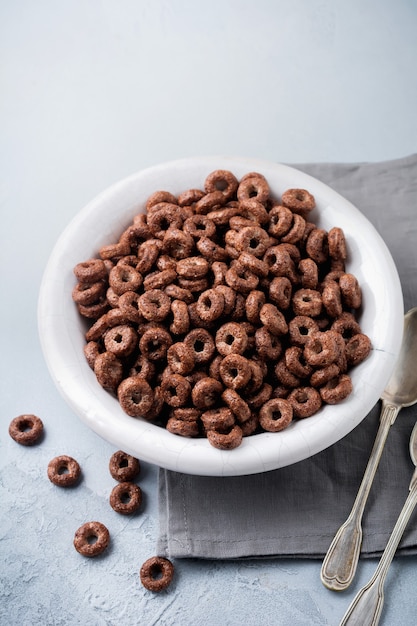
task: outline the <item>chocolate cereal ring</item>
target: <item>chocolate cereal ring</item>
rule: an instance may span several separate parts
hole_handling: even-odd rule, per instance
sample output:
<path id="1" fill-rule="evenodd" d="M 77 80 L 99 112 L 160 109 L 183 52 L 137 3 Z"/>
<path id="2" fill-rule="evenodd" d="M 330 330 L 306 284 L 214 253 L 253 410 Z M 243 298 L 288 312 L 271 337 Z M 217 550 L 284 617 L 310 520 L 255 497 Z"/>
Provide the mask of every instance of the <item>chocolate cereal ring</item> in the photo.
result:
<path id="1" fill-rule="evenodd" d="M 139 475 L 141 467 L 139 460 L 131 455 L 120 450 L 112 454 L 109 463 L 109 470 L 112 477 L 119 482 L 125 482 L 132 481 Z"/>
<path id="2" fill-rule="evenodd" d="M 308 316 L 302 315 L 298 315 L 293 318 L 289 323 L 289 333 L 292 344 L 304 346 L 311 335 L 320 330 L 317 321 L 312 318 Z"/>
<path id="3" fill-rule="evenodd" d="M 75 485 L 79 480 L 81 473 L 81 469 L 79 463 L 71 457 L 66 455 L 63 455 L 56 457 L 49 462 L 47 469 L 47 474 L 50 481 L 56 485 L 62 487 L 69 487 Z"/>
<path id="4" fill-rule="evenodd" d="M 172 374 L 166 377 L 161 383 L 161 390 L 164 401 L 171 407 L 181 407 L 186 404 L 191 393 L 191 385 L 185 377 L 179 374 Z"/>
<path id="5" fill-rule="evenodd" d="M 171 584 L 174 573 L 174 567 L 171 561 L 166 558 L 158 556 L 155 556 L 145 561 L 141 567 L 140 572 L 140 579 L 143 586 L 150 591 L 159 592 L 167 588 Z"/>
<path id="6" fill-rule="evenodd" d="M 292 284 L 288 277 L 283 276 L 279 276 L 273 278 L 269 285 L 269 295 L 270 299 L 279 309 L 284 310 L 288 309 L 291 303 L 292 293 Z"/>
<path id="7" fill-rule="evenodd" d="M 143 284 L 143 278 L 141 273 L 129 265 L 125 264 L 116 264 L 111 270 L 109 274 L 109 284 L 115 293 L 120 296 L 127 291 L 135 291 Z"/>
<path id="8" fill-rule="evenodd" d="M 200 364 L 209 362 L 213 357 L 215 350 L 215 345 L 214 340 L 210 333 L 206 329 L 200 328 L 195 328 L 188 333 L 183 340 L 186 345 L 193 351 L 193 355 L 196 363 Z"/>
<path id="9" fill-rule="evenodd" d="M 107 351 L 112 353 L 119 357 L 125 357 L 131 354 L 138 344 L 138 340 L 137 333 L 134 328 L 126 324 L 122 325 L 116 326 L 107 331 L 104 337 L 104 344 Z"/>
<path id="10" fill-rule="evenodd" d="M 160 326 L 149 325 L 149 326 L 143 333 L 139 341 L 139 347 L 142 354 L 152 361 L 160 361 L 166 357 L 167 351 L 173 342 L 170 333 Z"/>
<path id="11" fill-rule="evenodd" d="M 269 432 L 278 432 L 284 429 L 292 422 L 293 416 L 293 409 L 291 403 L 285 399 L 277 398 L 273 398 L 264 403 L 259 412 L 259 422 L 263 429 Z"/>
<path id="12" fill-rule="evenodd" d="M 308 212 L 312 210 L 315 206 L 315 201 L 314 197 L 311 193 L 304 189 L 287 189 L 282 195 L 281 201 L 283 205 L 289 208 L 296 213 L 301 212 Z"/>
<path id="13" fill-rule="evenodd" d="M 219 369 L 221 378 L 226 386 L 235 390 L 244 388 L 250 380 L 252 372 L 249 361 L 241 355 L 232 353 L 226 356 L 225 357 L 220 364 Z"/>
<path id="14" fill-rule="evenodd" d="M 338 347 L 336 342 L 335 333 L 331 331 L 320 332 L 320 331 L 311 335 L 306 342 L 304 349 L 304 357 L 308 364 L 314 367 L 325 367 L 336 361 L 339 353 Z"/>
<path id="15" fill-rule="evenodd" d="M 233 353 L 238 354 L 243 354 L 247 348 L 248 342 L 248 335 L 243 325 L 236 322 L 229 322 L 222 325 L 217 331 L 215 340 L 217 351 L 223 356 Z"/>
<path id="16" fill-rule="evenodd" d="M 123 366 L 121 360 L 116 355 L 109 351 L 105 351 L 97 356 L 94 362 L 94 372 L 99 383 L 104 389 L 109 389 L 113 391 L 115 390 L 122 380 L 123 376 Z"/>
<path id="17" fill-rule="evenodd" d="M 193 370 L 195 366 L 194 352 L 183 342 L 176 342 L 169 347 L 167 353 L 167 362 L 173 373 L 184 375 L 190 374 Z"/>
<path id="18" fill-rule="evenodd" d="M 314 387 L 299 387 L 291 391 L 286 400 L 292 405 L 295 418 L 304 418 L 309 417 L 317 412 L 320 408 L 322 404 L 322 400 L 319 392 Z"/>
<path id="19" fill-rule="evenodd" d="M 76 550 L 85 557 L 94 557 L 102 553 L 108 546 L 110 542 L 110 535 L 108 530 L 102 523 L 95 521 L 84 523 L 76 532 L 73 543 Z"/>
<path id="20" fill-rule="evenodd" d="M 166 428 L 168 431 L 174 434 L 185 437 L 199 437 L 199 426 L 197 420 L 184 420 L 178 419 L 174 417 L 170 417 L 167 421 Z"/>
<path id="21" fill-rule="evenodd" d="M 353 389 L 352 382 L 350 376 L 346 374 L 342 374 L 328 381 L 325 385 L 320 388 L 320 395 L 323 401 L 328 404 L 335 404 L 340 402 L 350 395 Z"/>
<path id="22" fill-rule="evenodd" d="M 39 441 L 43 434 L 43 423 L 41 419 L 35 415 L 29 414 L 24 414 L 16 417 L 10 422 L 9 429 L 9 434 L 13 440 L 22 445 L 29 446 L 33 445 Z"/>
<path id="23" fill-rule="evenodd" d="M 132 482 L 128 481 L 124 481 L 116 485 L 112 490 L 109 499 L 110 504 L 113 510 L 120 514 L 127 515 L 134 513 L 141 506 L 142 500 L 142 492 L 139 486 Z"/>
<path id="24" fill-rule="evenodd" d="M 124 378 L 117 388 L 117 396 L 122 409 L 129 415 L 133 417 L 145 416 L 152 408 L 154 397 L 152 389 L 147 381 L 143 378 L 139 376 Z"/>
<path id="25" fill-rule="evenodd" d="M 335 260 L 340 260 L 345 261 L 347 257 L 347 253 L 346 242 L 343 230 L 338 227 L 332 227 L 328 232 L 328 248 L 330 257 Z"/>
<path id="26" fill-rule="evenodd" d="M 224 297 L 220 291 L 214 288 L 208 289 L 201 293 L 196 304 L 196 310 L 200 318 L 205 321 L 211 322 L 221 317 L 224 311 Z"/>
<path id="27" fill-rule="evenodd" d="M 88 283 L 83 283 L 79 282 L 74 288 L 72 292 L 72 298 L 76 304 L 79 304 L 87 306 L 95 303 L 100 300 L 103 295 L 105 291 L 105 285 L 104 281 L 98 281 L 92 284 Z"/>
<path id="28" fill-rule="evenodd" d="M 271 210 L 269 214 L 269 221 L 268 232 L 274 237 L 281 237 L 287 233 L 288 233 L 291 228 L 293 221 L 293 215 L 292 211 L 288 208 L 284 206 L 280 205 L 275 205 Z"/>
<path id="29" fill-rule="evenodd" d="M 221 191 L 226 198 L 229 199 L 234 196 L 239 186 L 239 182 L 232 172 L 225 170 L 215 170 L 206 177 L 204 184 L 204 188 L 207 194 L 216 191 Z"/>
<path id="30" fill-rule="evenodd" d="M 292 303 L 294 314 L 298 316 L 318 317 L 322 310 L 322 298 L 320 292 L 316 290 L 301 288 L 294 293 L 292 297 Z"/>
<path id="31" fill-rule="evenodd" d="M 241 427 L 236 423 L 229 432 L 225 433 L 212 429 L 207 431 L 207 438 L 210 444 L 214 447 L 223 450 L 231 450 L 237 448 L 242 443 L 243 433 Z"/>
<path id="32" fill-rule="evenodd" d="M 191 392 L 191 396 L 193 404 L 197 409 L 205 410 L 210 408 L 217 404 L 220 396 L 223 390 L 223 387 L 220 381 L 207 376 L 196 382 Z"/>
<path id="33" fill-rule="evenodd" d="M 211 239 L 215 235 L 216 231 L 216 226 L 212 220 L 208 217 L 204 215 L 200 214 L 195 214 L 186 219 L 183 226 L 183 230 L 194 238 L 198 239 L 201 237 L 205 237 Z"/>
<path id="34" fill-rule="evenodd" d="M 107 269 L 102 259 L 90 259 L 76 265 L 74 269 L 74 273 L 76 277 L 80 283 L 92 284 L 102 280 L 107 277 Z"/>
<path id="35" fill-rule="evenodd" d="M 251 416 L 251 411 L 249 406 L 245 400 L 233 389 L 228 388 L 223 391 L 222 395 L 222 399 L 227 405 L 234 415 L 237 421 L 240 423 L 246 422 Z"/>
<path id="36" fill-rule="evenodd" d="M 270 194 L 269 186 L 264 176 L 260 174 L 254 173 L 246 177 L 243 177 L 240 182 L 237 191 L 237 197 L 239 201 L 242 201 L 255 198 L 259 202 L 263 204 L 267 202 Z"/>
<path id="37" fill-rule="evenodd" d="M 360 287 L 358 281 L 354 275 L 349 273 L 346 273 L 341 276 L 339 280 L 339 284 L 343 300 L 345 304 L 348 308 L 358 309 L 361 305 L 362 301 L 362 296 Z"/>
<path id="38" fill-rule="evenodd" d="M 368 336 L 362 333 L 358 333 L 351 338 L 346 344 L 345 350 L 346 352 L 347 363 L 351 366 L 355 366 L 362 362 L 369 354 L 371 350 L 372 346 L 371 341 Z"/>

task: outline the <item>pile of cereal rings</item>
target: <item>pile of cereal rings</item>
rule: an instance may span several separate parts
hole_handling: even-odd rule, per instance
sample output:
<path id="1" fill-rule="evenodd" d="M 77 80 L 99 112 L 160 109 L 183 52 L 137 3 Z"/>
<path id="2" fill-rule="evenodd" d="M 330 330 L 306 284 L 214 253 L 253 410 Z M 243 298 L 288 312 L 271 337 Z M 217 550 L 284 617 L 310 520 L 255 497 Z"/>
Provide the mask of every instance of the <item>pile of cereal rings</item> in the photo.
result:
<path id="1" fill-rule="evenodd" d="M 273 198 L 265 176 L 251 171 L 239 180 L 228 170 L 216 170 L 207 175 L 202 189 L 189 189 L 175 196 L 168 191 L 156 191 L 146 201 L 146 212 L 136 215 L 117 242 L 101 247 L 98 257 L 78 263 L 74 269 L 77 283 L 71 294 L 80 314 L 91 322 L 86 334 L 85 356 L 101 387 L 116 395 L 123 410 L 130 416 L 143 418 L 168 429 L 172 433 L 187 437 L 206 437 L 213 446 L 227 451 L 240 445 L 243 437 L 264 431 L 279 432 L 294 420 L 312 416 L 324 404 L 336 404 L 353 392 L 349 370 L 366 358 L 371 350 L 370 338 L 362 332 L 355 314 L 362 305 L 361 289 L 355 276 L 346 270 L 347 247 L 343 230 L 336 226 L 327 231 L 308 220 L 315 203 L 314 197 L 305 189 L 287 189 L 278 200 Z"/>

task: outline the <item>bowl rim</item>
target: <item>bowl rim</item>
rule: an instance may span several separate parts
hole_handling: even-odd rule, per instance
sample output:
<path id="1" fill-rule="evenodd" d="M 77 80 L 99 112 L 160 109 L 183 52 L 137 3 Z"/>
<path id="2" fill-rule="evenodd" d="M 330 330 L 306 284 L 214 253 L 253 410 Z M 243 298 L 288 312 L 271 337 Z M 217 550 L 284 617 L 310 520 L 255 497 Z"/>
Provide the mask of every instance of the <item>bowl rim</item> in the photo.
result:
<path id="1" fill-rule="evenodd" d="M 362 421 L 378 400 L 390 377 L 399 351 L 403 328 L 403 298 L 398 272 L 386 244 L 369 220 L 349 201 L 324 183 L 294 167 L 259 159 L 225 156 L 202 156 L 169 161 L 142 169 L 115 183 L 96 196 L 73 217 L 56 242 L 45 268 L 40 287 L 38 303 L 38 329 L 42 351 L 51 377 L 64 400 L 93 431 L 117 447 L 145 461 L 173 471 L 208 476 L 226 476 L 250 474 L 277 469 L 305 459 L 325 449 L 346 435 Z M 72 269 L 76 263 L 96 254 L 92 249 L 87 257 L 81 253 L 75 263 L 72 248 L 76 244 L 87 250 L 91 235 L 85 230 L 104 213 L 108 221 L 102 220 L 106 228 L 102 241 L 118 236 L 133 215 L 141 209 L 151 187 L 156 181 L 175 178 L 180 191 L 193 186 L 184 182 L 205 172 L 205 176 L 215 169 L 228 169 L 239 175 L 251 171 L 262 171 L 270 183 L 283 180 L 288 181 L 284 188 L 301 187 L 308 189 L 318 200 L 318 219 L 329 219 L 336 210 L 341 222 L 332 225 L 344 227 L 344 220 L 350 219 L 358 229 L 355 235 L 365 242 L 372 252 L 356 250 L 362 257 L 359 272 L 366 271 L 369 263 L 384 281 L 374 303 L 385 315 L 375 315 L 376 338 L 372 337 L 373 349 L 367 360 L 354 369 L 354 392 L 348 400 L 331 408 L 327 407 L 306 420 L 299 420 L 280 433 L 264 433 L 245 438 L 239 448 L 231 451 L 223 451 L 212 447 L 206 439 L 184 439 L 142 419 L 135 419 L 124 414 L 116 399 L 100 388 L 82 353 L 77 354 L 74 342 L 74 331 L 80 335 L 79 319 L 74 314 L 71 298 L 65 304 L 65 295 L 75 279 Z M 125 207 L 119 217 L 109 220 L 109 213 L 116 205 Z M 386 277 L 390 277 L 389 290 L 384 289 Z M 139 202 L 138 189 L 143 190 Z"/>

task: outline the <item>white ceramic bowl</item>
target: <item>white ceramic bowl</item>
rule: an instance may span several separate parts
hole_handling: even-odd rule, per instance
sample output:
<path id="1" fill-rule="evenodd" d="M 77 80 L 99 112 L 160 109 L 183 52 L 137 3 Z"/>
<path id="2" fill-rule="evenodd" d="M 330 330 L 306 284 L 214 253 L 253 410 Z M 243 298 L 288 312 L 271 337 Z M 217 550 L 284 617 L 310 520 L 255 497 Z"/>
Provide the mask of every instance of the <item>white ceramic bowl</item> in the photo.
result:
<path id="1" fill-rule="evenodd" d="M 41 286 L 38 314 L 41 344 L 50 373 L 59 391 L 78 416 L 96 432 L 115 446 L 143 460 L 171 470 L 192 474 L 221 476 L 250 474 L 276 469 L 302 460 L 315 454 L 338 441 L 359 424 L 378 400 L 390 376 L 399 350 L 403 327 L 403 303 L 399 277 L 387 247 L 372 225 L 354 206 L 321 182 L 293 168 L 259 160 L 216 156 L 177 160 L 143 170 L 110 187 L 81 210 L 59 238 L 48 262 Z M 97 254 L 98 249 L 105 244 L 115 242 L 136 213 L 142 210 L 147 197 L 156 190 L 165 189 L 175 194 L 190 188 L 201 188 L 207 175 L 215 169 L 229 169 L 239 178 L 249 171 L 259 171 L 266 176 L 273 194 L 279 197 L 286 188 L 306 188 L 315 196 L 317 207 L 310 218 L 326 230 L 336 225 L 344 229 L 349 249 L 348 269 L 359 279 L 363 293 L 363 311 L 360 317 L 361 329 L 372 339 L 373 349 L 369 357 L 352 371 L 354 391 L 348 399 L 338 405 L 324 407 L 314 416 L 293 423 L 281 433 L 264 433 L 245 438 L 240 447 L 231 451 L 221 451 L 211 446 L 206 439 L 187 439 L 173 434 L 144 420 L 130 417 L 123 412 L 115 398 L 100 387 L 83 354 L 85 328 L 71 299 L 71 292 L 75 283 L 73 266 Z"/>

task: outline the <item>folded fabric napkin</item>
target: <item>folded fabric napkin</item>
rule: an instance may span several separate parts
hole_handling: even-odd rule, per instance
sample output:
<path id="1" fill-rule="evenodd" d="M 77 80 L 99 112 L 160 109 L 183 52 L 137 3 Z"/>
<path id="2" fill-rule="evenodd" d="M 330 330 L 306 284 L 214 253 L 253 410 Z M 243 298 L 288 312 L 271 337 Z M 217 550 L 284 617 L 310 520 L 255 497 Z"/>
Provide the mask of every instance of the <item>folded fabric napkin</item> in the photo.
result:
<path id="1" fill-rule="evenodd" d="M 338 443 L 308 459 L 278 470 L 254 475 L 233 477 L 206 477 L 192 476 L 161 469 L 159 476 L 159 500 L 160 534 L 158 540 L 158 552 L 173 557 L 228 558 L 273 556 L 323 558 L 336 531 L 348 516 L 360 485 L 379 424 L 380 402 L 360 425 Z M 383 237 L 396 263 L 403 289 L 405 312 L 417 304 L 417 154 L 406 158 L 380 163 L 295 165 L 300 169 L 326 183 L 356 205 Z M 408 453 L 409 438 L 417 416 L 417 405 L 402 410 L 390 431 L 364 513 L 362 556 L 376 556 L 382 552 L 408 493 L 408 485 L 414 468 Z M 399 548 L 399 554 L 417 554 L 417 511 L 411 518 Z"/>

